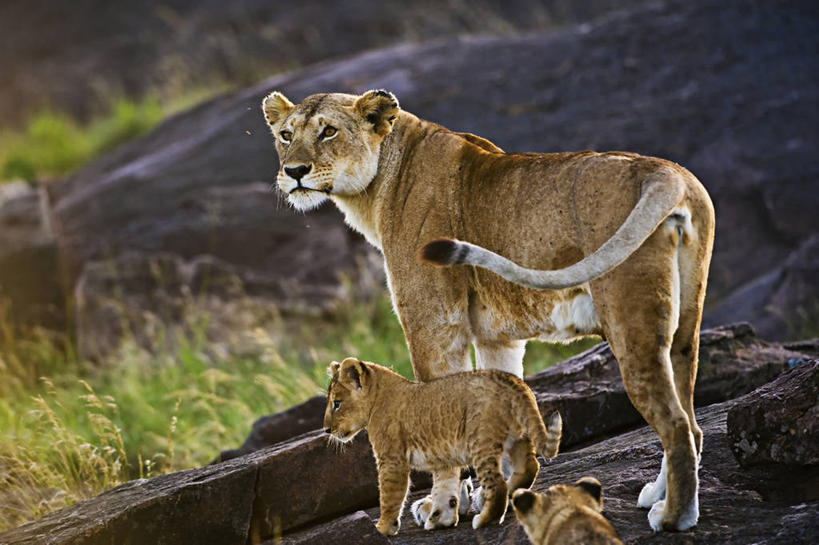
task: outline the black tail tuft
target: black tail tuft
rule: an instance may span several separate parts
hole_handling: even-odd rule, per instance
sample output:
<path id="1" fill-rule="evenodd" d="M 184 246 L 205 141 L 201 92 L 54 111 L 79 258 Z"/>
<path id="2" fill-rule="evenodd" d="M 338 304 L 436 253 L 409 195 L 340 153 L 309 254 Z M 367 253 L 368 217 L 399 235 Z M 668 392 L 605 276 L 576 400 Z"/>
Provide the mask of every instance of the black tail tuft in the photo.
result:
<path id="1" fill-rule="evenodd" d="M 438 239 L 426 244 L 421 250 L 419 255 L 422 260 L 436 264 L 443 265 L 452 265 L 456 263 L 456 251 L 457 245 L 455 241 L 450 239 Z"/>

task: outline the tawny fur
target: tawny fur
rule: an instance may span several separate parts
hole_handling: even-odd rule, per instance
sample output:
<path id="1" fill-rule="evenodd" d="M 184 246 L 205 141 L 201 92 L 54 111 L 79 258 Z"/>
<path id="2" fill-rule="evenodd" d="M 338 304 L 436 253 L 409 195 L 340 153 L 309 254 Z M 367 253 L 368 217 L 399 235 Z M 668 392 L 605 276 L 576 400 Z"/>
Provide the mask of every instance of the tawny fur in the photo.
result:
<path id="1" fill-rule="evenodd" d="M 563 425 L 557 412 L 551 415 L 548 431 L 542 420 L 533 394 L 523 381 L 507 373 L 496 371 L 459 373 L 423 383 L 413 382 L 382 366 L 347 357 L 341 364 L 333 362 L 329 369 L 331 377 L 324 420 L 325 430 L 339 440 L 348 441 L 358 432 L 366 428 L 377 461 L 381 514 L 376 528 L 383 534 L 393 534 L 398 531 L 401 513 L 407 492 L 410 469 L 440 471 L 472 465 L 483 487 L 484 507 L 472 522 L 476 528 L 504 519 L 509 493 L 532 485 L 539 469 L 536 453 L 550 460 L 557 454 Z M 500 457 L 505 452 L 511 456 L 513 474 L 505 482 L 500 472 Z M 457 514 L 459 498 L 454 492 L 446 501 Z"/>
<path id="2" fill-rule="evenodd" d="M 573 485 L 558 485 L 550 487 L 546 494 L 537 493 L 530 490 L 519 490 L 514 493 L 512 503 L 517 518 L 524 528 L 533 545 L 622 545 L 610 523 L 601 514 L 603 502 L 600 484 L 595 478 L 585 477 Z"/>
<path id="3" fill-rule="evenodd" d="M 456 133 L 401 110 L 395 97 L 385 91 L 370 91 L 360 96 L 340 94 L 312 95 L 296 106 L 278 93 L 271 94 L 262 105 L 274 136 L 281 165 L 277 184 L 295 207 L 305 211 L 331 199 L 345 215 L 347 223 L 382 251 L 393 303 L 404 330 L 416 378 L 424 380 L 472 368 L 468 346 L 475 344 L 478 368 L 498 368 L 521 376 L 524 345 L 528 339 L 567 341 L 590 334 L 602 335 L 612 344 L 630 400 L 660 436 L 667 459 L 665 485 L 653 485 L 641 498 L 654 501 L 649 521 L 653 529 L 687 529 L 697 521 L 697 465 L 703 438 L 692 408 L 701 316 L 714 235 L 714 210 L 705 189 L 691 173 L 673 162 L 623 152 L 595 153 L 509 154 L 478 136 Z M 458 252 L 436 262 L 457 263 L 462 250 L 466 265 L 443 267 L 418 261 L 417 254 L 424 244 L 444 238 Z M 299 166 L 310 170 L 298 180 L 287 174 Z M 339 129 L 331 140 L 321 137 L 327 125 Z"/>

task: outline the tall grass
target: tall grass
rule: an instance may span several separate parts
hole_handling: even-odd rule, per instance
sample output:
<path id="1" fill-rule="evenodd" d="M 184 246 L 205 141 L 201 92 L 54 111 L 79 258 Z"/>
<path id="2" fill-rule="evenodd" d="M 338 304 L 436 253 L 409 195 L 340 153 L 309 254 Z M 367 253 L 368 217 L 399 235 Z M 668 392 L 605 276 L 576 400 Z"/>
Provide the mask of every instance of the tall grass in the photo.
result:
<path id="1" fill-rule="evenodd" d="M 289 408 L 326 388 L 325 370 L 329 361 L 351 355 L 389 365 L 407 377 L 413 376 L 403 334 L 386 294 L 367 300 L 339 305 L 331 318 L 307 318 L 281 325 L 281 332 L 275 336 L 260 328 L 250 333 L 256 344 L 251 356 L 234 356 L 210 349 L 202 335 L 195 333 L 176 340 L 174 347 L 157 355 L 126 341 L 115 357 L 95 366 L 75 356 L 67 339 L 37 331 L 23 339 L 15 337 L 0 315 L 0 532 L 131 479 L 150 476 L 207 463 L 223 449 L 240 446 L 256 417 Z M 590 346 L 594 340 L 565 347 L 532 343 L 524 364 L 529 374 Z"/>

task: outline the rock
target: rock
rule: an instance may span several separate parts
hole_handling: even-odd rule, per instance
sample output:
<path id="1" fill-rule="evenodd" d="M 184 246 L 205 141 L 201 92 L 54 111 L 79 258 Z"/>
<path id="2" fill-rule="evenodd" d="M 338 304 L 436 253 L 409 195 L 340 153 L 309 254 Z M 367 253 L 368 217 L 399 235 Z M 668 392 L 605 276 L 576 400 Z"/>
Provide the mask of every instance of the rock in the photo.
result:
<path id="1" fill-rule="evenodd" d="M 227 81 L 234 85 L 258 80 L 261 71 L 280 71 L 407 40 L 417 41 L 471 32 L 481 34 L 554 27 L 584 21 L 616 9 L 639 4 L 645 0 L 616 1 L 608 0 L 566 1 L 509 0 L 499 3 L 483 0 L 467 4 L 425 1 L 408 4 L 399 0 L 383 0 L 377 3 L 343 4 L 332 2 L 305 3 L 294 0 L 281 0 L 274 5 L 263 0 L 243 0 L 232 3 L 148 0 L 138 4 L 104 8 L 90 0 L 76 1 L 69 7 L 42 0 L 8 0 L 0 4 L 0 69 L 5 77 L 0 92 L 0 119 L 13 126 L 34 109 L 53 108 L 85 117 L 113 96 L 158 93 L 165 97 Z M 48 41 L 37 39 L 38 34 L 50 36 Z"/>
<path id="2" fill-rule="evenodd" d="M 268 277 L 209 255 L 202 255 L 186 261 L 175 254 L 127 252 L 103 261 L 93 261 L 86 264 L 74 290 L 77 351 L 85 358 L 103 360 L 126 342 L 132 342 L 143 348 L 154 351 L 171 348 L 181 339 L 205 337 L 207 347 L 217 346 L 234 355 L 251 355 L 260 351 L 253 331 L 264 330 L 271 339 L 282 335 L 282 318 L 329 314 L 336 304 L 350 297 L 366 295 L 368 289 L 363 282 L 342 285 L 336 280 L 329 285 L 304 283 L 295 286 L 277 277 Z M 369 278 L 366 286 L 372 286 L 380 273 L 372 263 L 361 260 L 358 279 Z"/>
<path id="3" fill-rule="evenodd" d="M 727 430 L 731 448 L 738 461 L 745 467 L 764 462 L 807 465 L 819 463 L 819 360 L 815 359 L 798 365 L 777 379 L 738 399 L 728 413 Z"/>
<path id="4" fill-rule="evenodd" d="M 802 338 L 819 333 L 816 325 L 819 321 L 819 300 L 816 296 L 816 278 L 819 278 L 819 235 L 812 235 L 803 241 L 783 262 L 768 273 L 756 278 L 716 304 L 710 310 L 704 325 L 724 323 L 732 317 L 741 316 L 746 320 L 753 322 L 756 330 L 764 338 L 773 338 L 782 337 L 782 332 L 787 332 L 786 338 Z"/>
<path id="5" fill-rule="evenodd" d="M 656 478 L 663 452 L 655 433 L 646 426 L 581 449 L 560 454 L 551 462 L 543 466 L 533 488 L 540 492 L 557 483 L 572 483 L 584 476 L 595 476 L 603 484 L 604 512 L 625 544 L 719 544 L 812 545 L 819 534 L 819 498 L 814 487 L 812 496 L 805 496 L 803 490 L 791 488 L 774 500 L 769 497 L 772 491 L 781 491 L 783 483 L 798 480 L 816 483 L 819 478 L 819 467 L 801 467 L 795 470 L 746 469 L 739 466 L 733 456 L 726 435 L 726 415 L 734 402 L 726 402 L 698 410 L 697 418 L 704 432 L 704 448 L 700 472 L 700 517 L 698 526 L 686 532 L 654 534 L 648 527 L 647 510 L 637 508 L 636 501 L 643 484 Z M 409 513 L 405 512 L 400 533 L 390 541 L 397 545 L 437 543 L 451 545 L 480 543 L 495 544 L 529 544 L 524 532 L 512 513 L 507 513 L 505 524 L 474 531 L 466 518 L 455 528 L 428 532 L 416 526 Z M 377 520 L 378 508 L 367 511 L 373 520 Z M 428 492 L 419 491 L 408 499 L 412 501 Z"/>
<path id="6" fill-rule="evenodd" d="M 237 449 L 223 451 L 214 462 L 224 461 L 244 455 L 281 442 L 310 431 L 322 428 L 323 418 L 326 405 L 326 396 L 318 395 L 301 404 L 284 411 L 271 415 L 263 416 L 254 422 L 250 434 L 242 445 Z"/>
<path id="7" fill-rule="evenodd" d="M 0 303 L 7 301 L 11 304 L 10 317 L 15 324 L 42 324 L 52 326 L 63 325 L 65 315 L 64 308 L 65 299 L 58 274 L 57 249 L 49 214 L 48 197 L 45 191 L 22 182 L 0 184 Z"/>
<path id="8" fill-rule="evenodd" d="M 190 470 L 127 483 L 86 500 L 0 535 L 2 545 L 64 545 L 107 545 L 133 543 L 148 543 L 162 545 L 193 543 L 204 545 L 245 545 L 249 531 L 258 469 L 254 463 L 247 463 Z"/>
<path id="9" fill-rule="evenodd" d="M 350 515 L 335 519 L 328 523 L 316 526 L 307 530 L 290 534 L 279 540 L 266 541 L 263 545 L 329 545 L 344 544 L 369 545 L 386 545 L 391 541 L 377 531 L 373 522 L 367 513 L 363 511 L 358 511 Z"/>
<path id="10" fill-rule="evenodd" d="M 374 462 L 365 433 L 342 449 L 332 449 L 322 431 L 301 436 L 288 442 L 228 462 L 128 483 L 0 535 L 0 543 L 4 545 L 37 544 L 46 542 L 50 545 L 79 544 L 155 543 L 161 545 L 191 543 L 224 545 L 254 543 L 312 521 L 339 515 L 376 504 L 378 495 Z"/>

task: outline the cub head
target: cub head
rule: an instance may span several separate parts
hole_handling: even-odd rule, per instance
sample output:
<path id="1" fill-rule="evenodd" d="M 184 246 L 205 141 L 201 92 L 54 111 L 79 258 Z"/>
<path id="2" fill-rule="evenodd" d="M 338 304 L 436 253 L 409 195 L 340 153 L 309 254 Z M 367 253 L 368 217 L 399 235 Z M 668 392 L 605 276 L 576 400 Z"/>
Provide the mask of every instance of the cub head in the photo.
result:
<path id="1" fill-rule="evenodd" d="M 327 403 L 324 419 L 324 430 L 335 438 L 343 442 L 348 442 L 360 431 L 365 428 L 368 422 L 371 403 L 369 395 L 374 377 L 374 373 L 369 364 L 354 358 L 347 358 L 342 363 L 332 362 L 328 370 L 331 380 L 327 395 Z"/>
<path id="2" fill-rule="evenodd" d="M 548 515 L 550 511 L 574 507 L 585 507 L 591 509 L 595 512 L 601 512 L 603 507 L 602 490 L 601 484 L 594 477 L 583 477 L 573 485 L 557 485 L 550 487 L 545 494 L 538 493 L 528 489 L 517 489 L 512 497 L 512 503 L 517 519 L 521 522 L 532 543 L 542 538 L 546 528 L 541 527 L 552 518 Z"/>
<path id="3" fill-rule="evenodd" d="M 371 90 L 360 96 L 341 94 L 318 94 L 307 97 L 296 106 L 279 92 L 273 92 L 263 99 L 262 108 L 267 122 L 274 136 L 280 164 L 277 180 L 278 187 L 287 195 L 288 200 L 296 209 L 307 210 L 317 207 L 331 195 L 350 196 L 364 191 L 376 175 L 381 142 L 391 131 L 400 109 L 397 99 L 391 93 L 381 90 Z"/>

